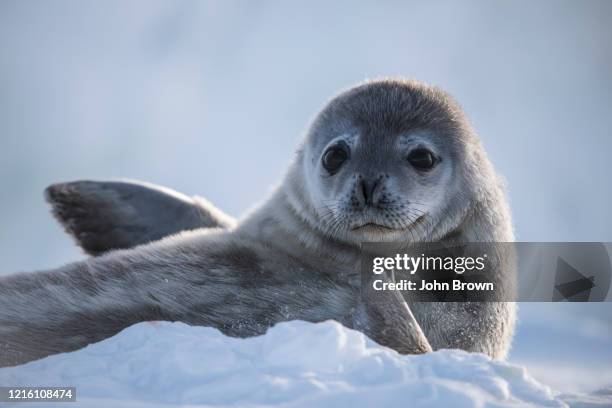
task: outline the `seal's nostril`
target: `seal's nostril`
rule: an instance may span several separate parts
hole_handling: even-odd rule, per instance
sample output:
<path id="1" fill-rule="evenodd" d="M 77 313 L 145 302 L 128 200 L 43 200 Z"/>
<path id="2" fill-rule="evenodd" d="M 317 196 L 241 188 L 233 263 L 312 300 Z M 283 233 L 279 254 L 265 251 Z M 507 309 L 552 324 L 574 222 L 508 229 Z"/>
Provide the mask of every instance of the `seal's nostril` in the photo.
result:
<path id="1" fill-rule="evenodd" d="M 370 205 L 371 203 L 371 196 L 366 180 L 362 179 L 360 184 L 361 192 L 365 205 Z"/>
<path id="2" fill-rule="evenodd" d="M 380 183 L 380 179 L 370 180 L 366 178 L 361 178 L 357 190 L 357 197 L 360 203 L 365 206 L 371 206 L 377 204 L 377 196 L 380 196 L 378 189 Z"/>

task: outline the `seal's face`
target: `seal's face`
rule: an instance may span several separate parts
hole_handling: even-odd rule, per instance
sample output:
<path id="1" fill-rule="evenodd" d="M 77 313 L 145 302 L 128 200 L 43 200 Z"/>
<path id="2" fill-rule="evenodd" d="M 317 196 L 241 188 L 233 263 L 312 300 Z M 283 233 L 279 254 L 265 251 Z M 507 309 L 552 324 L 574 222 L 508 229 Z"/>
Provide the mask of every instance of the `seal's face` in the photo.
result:
<path id="1" fill-rule="evenodd" d="M 431 115 L 437 112 L 429 110 L 430 116 L 419 117 L 418 109 L 423 107 L 411 88 L 399 88 L 378 83 L 374 85 L 364 85 L 362 92 L 350 91 L 331 102 L 314 123 L 305 152 L 304 168 L 311 205 L 320 221 L 320 228 L 330 235 L 349 242 L 376 241 L 423 241 L 432 236 L 432 229 L 437 227 L 438 220 L 451 218 L 447 212 L 456 210 L 465 172 L 463 160 L 464 150 L 461 138 L 456 138 L 457 129 L 452 120 L 452 115 L 440 115 L 433 123 Z"/>
<path id="2" fill-rule="evenodd" d="M 427 131 L 414 131 L 398 135 L 353 133 L 340 135 L 332 139 L 322 148 L 314 167 L 316 177 L 312 196 L 321 220 L 332 234 L 358 241 L 376 241 L 415 240 L 428 235 L 429 224 L 443 208 L 448 192 L 453 190 L 453 156 L 435 134 Z"/>

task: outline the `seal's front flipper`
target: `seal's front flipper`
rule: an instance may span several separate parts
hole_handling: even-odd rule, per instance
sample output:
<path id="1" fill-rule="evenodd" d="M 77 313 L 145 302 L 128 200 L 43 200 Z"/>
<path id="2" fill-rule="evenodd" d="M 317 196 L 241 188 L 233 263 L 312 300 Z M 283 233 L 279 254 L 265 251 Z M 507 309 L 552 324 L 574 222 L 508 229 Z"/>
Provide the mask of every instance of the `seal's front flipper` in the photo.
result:
<path id="1" fill-rule="evenodd" d="M 389 290 L 376 291 L 372 284 L 373 280 L 364 281 L 361 290 L 361 299 L 355 311 L 352 323 L 353 328 L 363 332 L 379 344 L 392 348 L 402 354 L 420 354 L 431 352 L 432 348 L 422 329 L 413 314 L 409 306 L 399 291 Z M 388 282 L 395 281 L 387 274 L 378 276 L 382 280 Z"/>
<path id="2" fill-rule="evenodd" d="M 94 181 L 76 181 L 51 185 L 45 191 L 45 198 L 52 206 L 52 213 L 65 229 L 88 254 L 95 255 L 115 249 L 123 249 L 150 242 L 181 231 L 202 228 L 228 228 L 234 224 L 234 220 L 202 198 L 192 198 L 169 189 L 151 184 L 131 181 L 116 181 L 112 182 Z"/>

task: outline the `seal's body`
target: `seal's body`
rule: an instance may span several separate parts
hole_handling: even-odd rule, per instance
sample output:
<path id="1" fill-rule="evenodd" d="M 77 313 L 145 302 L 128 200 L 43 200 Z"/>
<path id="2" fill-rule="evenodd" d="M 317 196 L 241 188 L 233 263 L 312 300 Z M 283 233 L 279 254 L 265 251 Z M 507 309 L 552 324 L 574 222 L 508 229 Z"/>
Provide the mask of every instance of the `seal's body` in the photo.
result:
<path id="1" fill-rule="evenodd" d="M 188 203 L 177 212 L 193 210 L 193 204 L 204 210 L 159 233 L 160 226 L 151 229 L 158 235 L 190 228 L 201 228 L 131 249 L 118 250 L 52 271 L 9 276 L 0 280 L 0 343 L 9 352 L 0 357 L 2 364 L 15 364 L 57 352 L 75 349 L 112 335 L 127 326 L 142 320 L 175 320 L 216 327 L 229 335 L 246 336 L 263 333 L 273 323 L 297 318 L 314 322 L 333 318 L 402 353 L 420 353 L 439 348 L 458 348 L 485 353 L 497 358 L 507 354 L 515 318 L 513 303 L 414 303 L 394 291 L 371 297 L 366 287 L 360 296 L 359 279 L 360 242 L 368 241 L 394 242 L 407 246 L 424 241 L 461 242 L 504 242 L 513 240 L 509 211 L 500 182 L 462 111 L 445 92 L 412 81 L 384 80 L 362 84 L 337 96 L 318 114 L 283 181 L 267 202 L 236 225 L 220 212 L 208 211 L 207 204 Z M 59 218 L 72 223 L 71 233 L 86 232 L 86 223 L 71 215 L 70 203 L 79 201 L 78 184 L 54 186 L 47 191 Z M 491 257 L 493 274 L 502 277 L 513 265 L 503 252 Z M 141 216 L 135 224 L 154 227 L 156 216 Z M 120 247 L 147 242 L 146 232 L 131 242 L 128 238 Z M 95 254 L 113 248 L 107 241 L 88 251 Z"/>

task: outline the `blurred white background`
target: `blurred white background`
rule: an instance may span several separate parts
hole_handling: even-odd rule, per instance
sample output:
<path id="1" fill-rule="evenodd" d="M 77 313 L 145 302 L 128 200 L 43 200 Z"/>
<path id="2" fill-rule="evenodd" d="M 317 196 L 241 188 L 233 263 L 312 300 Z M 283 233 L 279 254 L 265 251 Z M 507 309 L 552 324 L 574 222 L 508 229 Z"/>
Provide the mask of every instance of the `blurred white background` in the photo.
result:
<path id="1" fill-rule="evenodd" d="M 498 170 L 507 178 L 518 241 L 612 241 L 612 184 L 609 179 L 612 168 L 612 1 L 495 1 L 379 2 L 183 1 L 1 1 L 0 8 L 0 246 L 1 274 L 56 266 L 83 256 L 52 219 L 42 198 L 43 188 L 53 182 L 80 179 L 134 178 L 166 185 L 186 193 L 203 195 L 236 217 L 261 200 L 280 177 L 310 119 L 333 94 L 364 79 L 385 76 L 405 76 L 435 84 L 451 92 L 465 108 Z M 538 378 L 561 390 L 595 388 L 612 382 L 612 304 L 588 305 L 524 305 L 511 360 L 527 365 Z"/>

